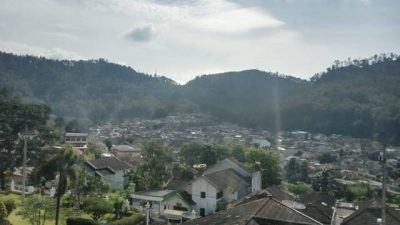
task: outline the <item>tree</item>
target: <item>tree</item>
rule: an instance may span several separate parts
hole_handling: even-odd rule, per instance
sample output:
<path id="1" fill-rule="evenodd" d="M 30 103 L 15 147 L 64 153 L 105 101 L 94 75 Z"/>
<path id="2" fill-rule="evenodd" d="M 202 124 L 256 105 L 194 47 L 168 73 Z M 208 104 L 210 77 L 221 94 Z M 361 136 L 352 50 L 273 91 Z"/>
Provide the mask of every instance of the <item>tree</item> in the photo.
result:
<path id="1" fill-rule="evenodd" d="M 209 166 L 215 164 L 219 160 L 223 159 L 230 156 L 230 148 L 224 145 L 220 144 L 207 144 L 199 142 L 188 142 L 183 145 L 181 149 L 180 154 L 183 160 L 187 165 L 192 166 L 196 164 L 205 164 Z"/>
<path id="2" fill-rule="evenodd" d="M 3 224 L 3 222 L 7 217 L 8 215 L 6 207 L 3 203 L 3 202 L 0 201 L 0 224 Z"/>
<path id="3" fill-rule="evenodd" d="M 270 185 L 280 184 L 282 180 L 281 173 L 280 165 L 279 154 L 276 150 L 267 150 L 259 148 L 252 147 L 247 150 L 246 157 L 246 164 L 254 168 L 260 169 L 262 174 L 262 187 L 264 188 Z"/>
<path id="4" fill-rule="evenodd" d="M 332 163 L 337 161 L 337 157 L 331 153 L 329 152 L 325 152 L 323 153 L 319 156 L 319 160 L 321 164 L 323 164 Z"/>
<path id="5" fill-rule="evenodd" d="M 109 138 L 105 139 L 103 142 L 106 146 L 109 152 L 110 150 L 111 152 L 112 144 L 112 140 Z"/>
<path id="6" fill-rule="evenodd" d="M 33 195 L 26 198 L 25 202 L 22 206 L 22 207 L 18 213 L 20 215 L 25 219 L 29 219 L 27 220 L 33 225 L 44 225 L 47 219 L 51 218 L 54 214 L 55 204 L 54 200 L 52 198 L 39 195 Z"/>
<path id="7" fill-rule="evenodd" d="M 106 214 L 108 213 L 112 213 L 113 211 L 113 205 L 108 201 L 102 198 L 96 197 L 91 197 L 84 202 L 83 209 L 86 212 L 90 214 L 93 220 L 97 221 Z"/>
<path id="8" fill-rule="evenodd" d="M 166 171 L 166 167 L 170 162 L 170 158 L 167 147 L 159 140 L 151 140 L 153 141 L 146 142 L 143 147 L 142 154 L 143 159 L 144 163 L 137 167 L 136 171 L 134 172 L 135 176 L 133 177 L 140 178 L 136 180 L 136 187 L 140 187 L 145 189 L 154 188 L 159 188 L 167 181 L 168 175 Z"/>
<path id="9" fill-rule="evenodd" d="M 61 196 L 65 193 L 68 186 L 69 181 L 76 179 L 78 175 L 76 166 L 75 166 L 78 161 L 78 156 L 75 151 L 72 145 L 64 145 L 57 150 L 56 154 L 53 155 L 49 161 L 40 166 L 37 173 L 40 174 L 49 179 L 49 178 L 58 176 L 58 180 L 56 198 L 56 225 L 58 225 L 59 215 L 61 203 Z"/>
<path id="10" fill-rule="evenodd" d="M 285 167 L 286 173 L 286 178 L 290 183 L 303 182 L 308 183 L 309 181 L 308 170 L 308 166 L 306 161 L 299 161 L 299 160 L 295 158 L 291 158 Z"/>
<path id="11" fill-rule="evenodd" d="M 289 192 L 293 193 L 294 195 L 299 196 L 311 193 L 313 190 L 310 184 L 307 184 L 303 182 L 298 182 L 294 183 L 287 183 L 286 186 Z"/>
<path id="12" fill-rule="evenodd" d="M 4 91 L 0 91 L 0 162 L 0 188 L 4 190 L 6 182 L 5 181 L 7 176 L 21 160 L 22 156 L 22 145 L 19 134 L 26 130 L 36 130 L 40 131 L 45 126 L 48 119 L 49 118 L 50 108 L 45 105 L 31 104 L 24 103 L 20 98 L 12 98 Z M 31 143 L 28 149 L 28 155 L 33 149 Z M 38 144 L 42 144 L 39 141 Z"/>

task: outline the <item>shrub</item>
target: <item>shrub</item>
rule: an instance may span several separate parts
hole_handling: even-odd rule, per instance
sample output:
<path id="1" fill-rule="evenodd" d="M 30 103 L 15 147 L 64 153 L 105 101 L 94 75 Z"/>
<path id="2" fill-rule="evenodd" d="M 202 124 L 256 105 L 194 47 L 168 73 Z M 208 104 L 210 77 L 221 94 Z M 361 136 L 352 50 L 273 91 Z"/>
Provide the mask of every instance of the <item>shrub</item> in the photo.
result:
<path id="1" fill-rule="evenodd" d="M 112 213 L 113 209 L 113 205 L 105 199 L 97 197 L 93 197 L 88 199 L 84 202 L 83 209 L 84 211 L 90 214 L 93 220 L 97 221 L 102 217 L 108 213 Z"/>
<path id="2" fill-rule="evenodd" d="M 66 223 L 68 225 L 97 225 L 99 224 L 95 221 L 90 219 L 77 217 L 69 217 L 71 218 L 67 218 Z"/>
<path id="3" fill-rule="evenodd" d="M 14 199 L 9 199 L 5 201 L 4 200 L 4 204 L 6 208 L 8 214 L 12 214 L 11 213 L 16 207 L 16 203 Z"/>
<path id="4" fill-rule="evenodd" d="M 109 223 L 108 225 L 136 225 L 143 221 L 144 219 L 144 217 L 140 214 L 135 214 L 135 215 L 128 217 L 126 217 L 122 219 Z"/>
<path id="5" fill-rule="evenodd" d="M 0 202 L 0 222 L 4 222 L 2 221 L 5 220 L 8 215 L 7 210 L 3 202 Z"/>

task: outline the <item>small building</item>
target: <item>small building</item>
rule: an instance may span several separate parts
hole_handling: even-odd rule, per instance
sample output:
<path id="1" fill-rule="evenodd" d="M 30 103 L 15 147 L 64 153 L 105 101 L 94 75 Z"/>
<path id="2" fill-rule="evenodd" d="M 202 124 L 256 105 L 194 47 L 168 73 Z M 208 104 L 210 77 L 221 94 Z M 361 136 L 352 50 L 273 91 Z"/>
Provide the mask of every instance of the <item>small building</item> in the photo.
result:
<path id="1" fill-rule="evenodd" d="M 232 201 L 238 200 L 250 194 L 261 190 L 261 173 L 258 171 L 252 171 L 236 160 L 232 158 L 229 158 L 218 162 L 204 171 L 202 175 L 197 177 L 184 188 L 192 197 L 192 199 L 196 204 L 196 215 L 205 216 L 216 212 L 225 208 L 228 203 Z"/>
<path id="2" fill-rule="evenodd" d="M 250 144 L 255 146 L 256 147 L 266 148 L 268 149 L 272 146 L 271 142 L 267 141 L 269 140 L 263 139 L 252 139 L 250 142 Z"/>
<path id="3" fill-rule="evenodd" d="M 157 218 L 165 212 L 165 210 L 174 210 L 183 212 L 183 215 L 187 217 L 191 215 L 191 212 L 194 208 L 196 204 L 193 200 L 192 202 L 190 195 L 184 191 L 164 190 L 147 190 L 143 191 L 137 192 L 131 195 L 132 206 L 138 209 L 143 213 L 145 213 L 145 206 L 148 202 L 150 205 L 150 211 L 151 217 Z"/>
<path id="4" fill-rule="evenodd" d="M 130 159 L 138 157 L 140 157 L 141 153 L 141 151 L 138 147 L 134 146 L 126 145 L 114 145 L 113 147 L 112 145 L 111 151 L 116 157 L 124 159 Z"/>
<path id="5" fill-rule="evenodd" d="M 93 160 L 85 161 L 85 166 L 88 171 L 93 172 L 97 176 L 101 177 L 101 178 L 104 183 L 109 185 L 112 190 L 125 188 L 124 187 L 127 185 L 128 181 L 125 175 L 132 167 L 126 163 L 114 157 L 104 157 L 106 158 L 101 158 Z"/>
<path id="6" fill-rule="evenodd" d="M 84 150 L 87 148 L 87 140 L 88 134 L 86 133 L 65 133 L 65 137 L 64 139 L 65 143 L 73 145 L 76 148 L 83 151 Z"/>

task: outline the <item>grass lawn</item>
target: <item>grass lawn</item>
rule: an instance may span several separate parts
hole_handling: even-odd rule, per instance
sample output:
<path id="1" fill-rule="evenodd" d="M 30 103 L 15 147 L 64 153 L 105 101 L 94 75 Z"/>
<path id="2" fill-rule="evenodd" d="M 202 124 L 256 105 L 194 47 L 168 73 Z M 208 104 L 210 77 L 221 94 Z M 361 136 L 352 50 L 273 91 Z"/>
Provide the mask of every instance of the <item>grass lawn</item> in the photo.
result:
<path id="1" fill-rule="evenodd" d="M 15 194 L 10 194 L 4 195 L 6 194 L 0 194 L 0 201 L 4 201 L 9 199 L 13 199 L 15 200 L 17 204 L 17 208 L 8 216 L 8 220 L 14 225 L 30 225 L 30 224 L 28 220 L 24 220 L 21 216 L 17 215 L 18 210 L 20 210 L 19 204 L 20 205 L 22 200 L 22 196 Z M 64 208 L 61 208 L 60 215 L 60 219 L 59 223 L 60 225 L 64 225 L 66 224 L 67 212 L 68 210 Z M 53 225 L 55 224 L 55 220 L 53 219 L 50 219 L 46 220 L 45 225 Z M 83 214 L 82 217 L 89 218 L 90 218 L 88 214 Z"/>

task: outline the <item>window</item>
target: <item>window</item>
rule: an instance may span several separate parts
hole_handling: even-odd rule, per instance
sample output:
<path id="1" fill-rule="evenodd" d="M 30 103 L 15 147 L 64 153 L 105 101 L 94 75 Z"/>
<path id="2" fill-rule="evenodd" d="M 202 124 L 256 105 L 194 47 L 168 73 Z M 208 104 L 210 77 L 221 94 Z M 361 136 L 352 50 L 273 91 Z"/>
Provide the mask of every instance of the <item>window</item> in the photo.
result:
<path id="1" fill-rule="evenodd" d="M 199 197 L 204 198 L 206 197 L 206 193 L 205 192 L 201 192 L 201 196 Z"/>
<path id="2" fill-rule="evenodd" d="M 223 197 L 223 192 L 221 191 L 216 194 L 216 198 L 218 199 Z"/>

